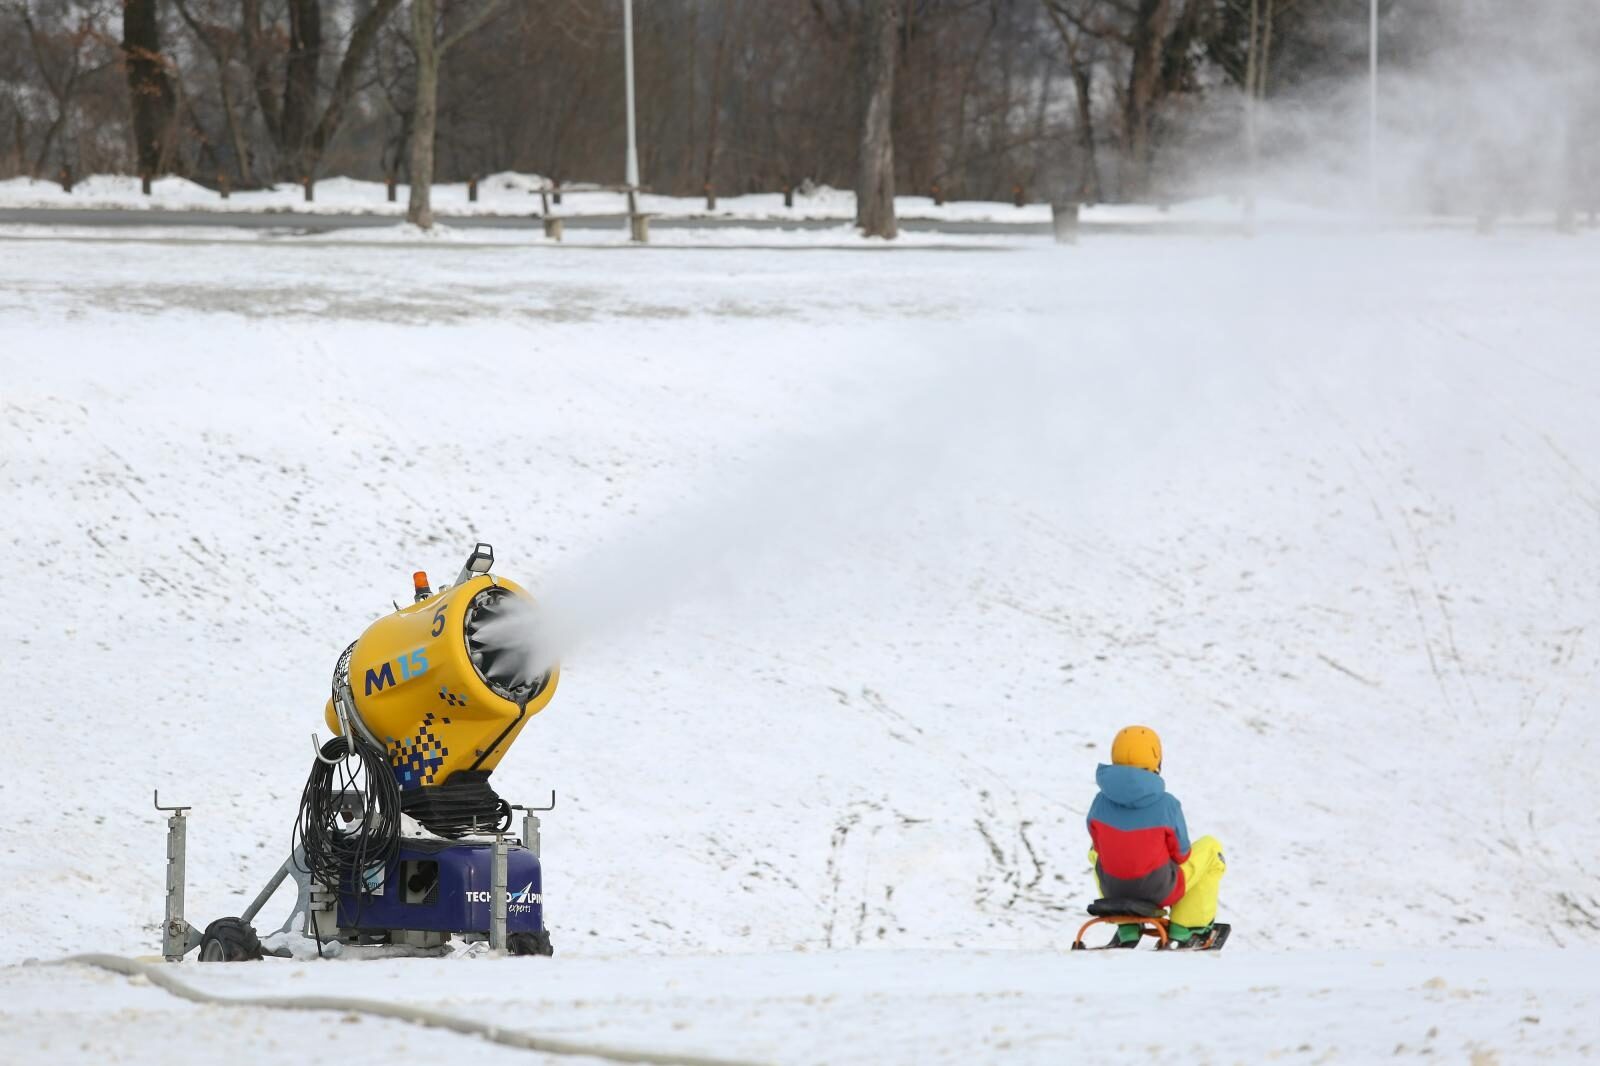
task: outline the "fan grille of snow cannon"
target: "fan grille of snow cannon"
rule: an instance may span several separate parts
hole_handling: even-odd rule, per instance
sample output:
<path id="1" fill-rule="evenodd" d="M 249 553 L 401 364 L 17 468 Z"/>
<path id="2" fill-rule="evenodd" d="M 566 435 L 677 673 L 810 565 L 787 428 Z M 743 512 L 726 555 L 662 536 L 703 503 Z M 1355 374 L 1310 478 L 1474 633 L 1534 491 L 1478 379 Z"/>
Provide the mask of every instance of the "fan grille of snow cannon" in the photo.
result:
<path id="1" fill-rule="evenodd" d="M 539 696 L 550 680 L 550 672 L 537 670 L 537 650 L 529 641 L 529 604 L 501 586 L 492 586 L 476 593 L 467 609 L 463 625 L 468 655 L 478 675 L 495 694 L 517 703 Z"/>

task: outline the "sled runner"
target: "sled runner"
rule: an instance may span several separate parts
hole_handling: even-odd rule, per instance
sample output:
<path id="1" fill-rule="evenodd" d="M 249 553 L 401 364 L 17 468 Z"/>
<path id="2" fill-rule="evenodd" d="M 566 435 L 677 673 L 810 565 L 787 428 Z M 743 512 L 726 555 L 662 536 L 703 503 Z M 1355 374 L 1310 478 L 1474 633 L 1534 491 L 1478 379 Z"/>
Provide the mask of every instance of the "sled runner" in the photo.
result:
<path id="1" fill-rule="evenodd" d="M 1221 949 L 1232 927 L 1225 923 L 1214 923 L 1205 930 L 1194 930 L 1186 938 L 1175 937 L 1164 908 L 1143 901 L 1124 899 L 1101 899 L 1088 906 L 1087 911 L 1092 917 L 1079 929 L 1071 950 L 1101 950 L 1138 947 L 1145 936 L 1156 939 L 1157 950 L 1215 951 Z M 1097 948 L 1088 949 L 1083 939 L 1090 928 L 1101 924 L 1112 925 L 1116 933 L 1110 942 Z M 1122 933 L 1124 929 L 1138 930 L 1136 935 Z"/>

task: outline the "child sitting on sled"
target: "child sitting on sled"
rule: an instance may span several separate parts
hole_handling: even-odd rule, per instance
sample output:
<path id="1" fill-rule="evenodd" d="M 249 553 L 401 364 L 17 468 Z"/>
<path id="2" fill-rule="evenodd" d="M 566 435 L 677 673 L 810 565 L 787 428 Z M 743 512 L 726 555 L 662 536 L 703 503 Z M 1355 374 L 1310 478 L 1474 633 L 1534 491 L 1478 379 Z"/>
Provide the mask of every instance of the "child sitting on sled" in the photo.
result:
<path id="1" fill-rule="evenodd" d="M 1209 835 L 1190 843 L 1182 808 L 1177 798 L 1167 792 L 1161 775 L 1162 749 L 1157 733 L 1145 726 L 1130 726 L 1117 733 L 1112 746 L 1112 765 L 1100 764 L 1095 777 L 1100 790 L 1088 811 L 1087 822 L 1092 844 L 1089 854 L 1103 898 L 1141 901 L 1170 909 L 1168 933 L 1175 947 L 1203 946 L 1210 940 L 1217 909 L 1220 881 L 1226 869 L 1219 842 Z M 1132 947 L 1140 941 L 1139 926 L 1119 926 L 1118 945 Z"/>

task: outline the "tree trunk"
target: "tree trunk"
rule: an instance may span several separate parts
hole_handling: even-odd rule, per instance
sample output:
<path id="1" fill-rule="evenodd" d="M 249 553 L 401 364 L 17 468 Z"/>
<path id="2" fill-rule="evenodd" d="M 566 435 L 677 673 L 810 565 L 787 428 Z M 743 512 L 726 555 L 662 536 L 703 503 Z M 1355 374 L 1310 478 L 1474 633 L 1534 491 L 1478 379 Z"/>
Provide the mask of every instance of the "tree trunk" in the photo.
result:
<path id="1" fill-rule="evenodd" d="M 174 79 L 179 114 L 186 117 L 188 127 L 197 142 L 198 148 L 195 160 L 195 171 L 201 174 L 215 174 L 220 172 L 222 160 L 217 148 L 217 142 L 207 132 L 193 106 L 193 100 L 186 91 L 180 71 Z"/>
<path id="2" fill-rule="evenodd" d="M 732 0 L 722 5 L 721 24 L 714 53 L 709 103 L 707 143 L 703 176 L 704 186 L 711 186 L 714 180 L 714 172 L 718 147 L 718 135 L 721 107 L 722 81 L 727 43 L 730 32 L 729 22 L 732 16 Z"/>
<path id="3" fill-rule="evenodd" d="M 1093 66 L 1073 58 L 1071 75 L 1075 87 L 1079 142 L 1083 158 L 1079 187 L 1079 194 L 1085 203 L 1097 203 L 1101 198 L 1101 186 L 1097 156 L 1093 109 L 1092 84 Z"/>
<path id="4" fill-rule="evenodd" d="M 1278 0 L 1264 0 L 1263 14 L 1264 22 L 1262 34 L 1261 54 L 1256 67 L 1256 77 L 1255 96 L 1257 100 L 1264 100 L 1267 94 L 1267 84 L 1270 67 L 1273 30 Z"/>
<path id="5" fill-rule="evenodd" d="M 51 150 L 57 137 L 63 128 L 67 118 L 67 108 L 63 106 L 47 129 L 37 157 L 33 167 L 32 176 L 38 178 L 45 170 Z"/>
<path id="6" fill-rule="evenodd" d="M 265 126 L 272 141 L 280 150 L 279 168 L 283 166 L 281 155 L 282 137 L 281 114 L 272 86 L 271 57 L 262 38 L 259 0 L 241 0 L 242 39 L 258 106 Z"/>
<path id="7" fill-rule="evenodd" d="M 35 57 L 47 88 L 57 103 L 57 114 L 48 127 L 31 173 L 36 179 L 43 172 L 56 139 L 66 125 L 80 72 L 79 52 L 74 50 L 71 62 L 59 82 L 51 77 L 43 54 L 41 37 L 31 19 L 28 7 L 24 4 L 21 9 L 21 17 L 28 31 Z M 17 129 L 19 156 L 25 152 L 25 143 L 23 139 L 23 122 L 19 109 Z"/>
<path id="8" fill-rule="evenodd" d="M 318 72 L 322 50 L 322 32 L 320 0 L 288 0 L 290 36 L 285 72 L 282 124 L 285 176 L 295 182 L 311 175 L 308 149 L 312 131 L 318 91 Z"/>
<path id="9" fill-rule="evenodd" d="M 221 102 L 235 159 L 235 169 L 241 183 L 253 181 L 253 169 L 248 146 L 243 130 L 237 119 L 237 111 L 229 85 L 228 73 L 225 66 L 219 71 Z"/>
<path id="10" fill-rule="evenodd" d="M 437 0 L 411 0 L 411 37 L 416 60 L 416 83 L 410 158 L 410 189 L 407 219 L 424 230 L 432 228 L 431 188 L 435 166 L 435 145 L 439 67 L 443 56 L 457 44 L 480 28 L 504 7 L 506 0 L 484 0 L 467 19 L 443 37 L 437 35 Z"/>
<path id="11" fill-rule="evenodd" d="M 1130 38 L 1132 56 L 1128 87 L 1125 95 L 1123 121 L 1123 172 L 1121 176 L 1123 198 L 1136 198 L 1147 194 L 1151 176 L 1153 117 L 1162 89 L 1165 42 L 1172 0 L 1140 0 Z"/>
<path id="12" fill-rule="evenodd" d="M 861 80 L 864 99 L 856 183 L 857 213 L 856 223 L 864 236 L 891 239 L 897 236 L 895 209 L 894 160 L 891 122 L 897 38 L 896 0 L 868 0 L 860 46 Z"/>
<path id="13" fill-rule="evenodd" d="M 1042 6 L 1053 23 L 1064 45 L 1075 92 L 1078 140 L 1083 159 L 1077 194 L 1084 203 L 1098 203 L 1102 194 L 1097 156 L 1093 104 L 1093 86 L 1094 54 L 1084 55 L 1081 29 L 1074 33 L 1060 11 L 1047 0 L 1042 0 Z"/>
<path id="14" fill-rule="evenodd" d="M 125 0 L 123 12 L 123 50 L 130 94 L 137 166 L 141 175 L 156 175 L 164 172 L 173 157 L 176 137 L 175 99 L 161 53 L 156 0 Z"/>
<path id="15" fill-rule="evenodd" d="M 410 172 L 410 188 L 407 218 L 409 222 L 424 229 L 432 228 L 431 185 L 433 179 L 439 61 L 438 44 L 435 34 L 435 0 L 411 0 L 412 39 L 416 57 L 416 94 L 411 133 Z"/>
<path id="16" fill-rule="evenodd" d="M 26 135 L 26 122 L 20 108 L 14 112 L 14 165 L 18 174 L 22 173 L 27 166 L 26 153 L 27 140 Z"/>

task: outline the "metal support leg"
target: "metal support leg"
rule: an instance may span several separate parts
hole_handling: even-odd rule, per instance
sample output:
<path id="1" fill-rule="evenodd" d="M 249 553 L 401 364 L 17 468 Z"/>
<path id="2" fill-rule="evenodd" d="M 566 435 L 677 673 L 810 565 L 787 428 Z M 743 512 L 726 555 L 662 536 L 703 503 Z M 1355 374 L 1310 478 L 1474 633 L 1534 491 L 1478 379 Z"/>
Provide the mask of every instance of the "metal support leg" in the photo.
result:
<path id="1" fill-rule="evenodd" d="M 241 916 L 244 921 L 252 922 L 261 909 L 288 876 L 290 871 L 291 858 L 283 863 L 267 884 L 258 894 Z"/>
<path id="2" fill-rule="evenodd" d="M 163 926 L 163 955 L 167 961 L 180 961 L 187 948 L 187 923 L 184 917 L 186 862 L 186 820 L 183 811 L 179 810 L 171 815 L 168 820 L 165 918 Z"/>
<path id="3" fill-rule="evenodd" d="M 556 802 L 556 793 L 552 790 L 549 804 L 545 806 L 534 806 L 512 805 L 513 809 L 524 811 L 522 844 L 538 860 L 541 856 L 541 821 L 535 812 L 554 810 Z M 543 919 L 544 909 L 542 903 L 540 908 L 541 920 L 541 927 L 539 935 L 543 936 L 545 946 L 548 947 L 548 935 L 542 931 L 548 926 Z"/>
<path id="4" fill-rule="evenodd" d="M 507 848 L 504 835 L 497 832 L 492 853 L 490 910 L 490 946 L 492 951 L 505 952 L 507 944 Z"/>
<path id="5" fill-rule="evenodd" d="M 296 883 L 296 899 L 290 914 L 276 932 L 281 933 L 297 931 L 308 937 L 313 935 L 312 921 L 313 905 L 312 900 L 313 886 L 309 871 L 306 867 L 303 848 L 297 847 L 280 870 Z"/>
<path id="6" fill-rule="evenodd" d="M 156 810 L 170 813 L 168 820 L 165 914 L 163 924 L 163 954 L 166 961 L 179 962 L 185 953 L 199 944 L 200 934 L 184 918 L 186 870 L 186 824 L 185 812 L 192 808 L 185 806 L 163 807 L 159 802 L 159 791 L 153 792 L 153 802 Z"/>
<path id="7" fill-rule="evenodd" d="M 523 823 L 523 844 L 532 854 L 535 858 L 540 857 L 541 841 L 540 831 L 541 819 L 530 812 L 524 814 Z"/>

